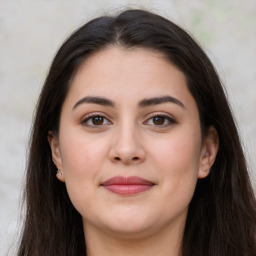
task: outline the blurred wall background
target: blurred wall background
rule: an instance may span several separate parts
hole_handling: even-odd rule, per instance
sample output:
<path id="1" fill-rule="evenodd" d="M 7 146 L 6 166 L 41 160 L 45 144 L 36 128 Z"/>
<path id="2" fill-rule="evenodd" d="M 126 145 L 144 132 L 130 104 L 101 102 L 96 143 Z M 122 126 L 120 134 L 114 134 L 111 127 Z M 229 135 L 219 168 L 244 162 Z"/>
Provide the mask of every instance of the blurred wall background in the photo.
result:
<path id="1" fill-rule="evenodd" d="M 0 255 L 6 255 L 9 248 L 15 248 L 18 231 L 20 227 L 20 207 L 22 186 L 24 185 L 24 173 L 26 161 L 26 152 L 33 113 L 38 96 L 51 61 L 56 51 L 63 41 L 72 31 L 85 22 L 97 16 L 110 11 L 115 12 L 127 6 L 132 7 L 145 7 L 173 20 L 194 35 L 206 51 L 216 67 L 225 85 L 239 126 L 252 176 L 255 181 L 256 175 L 256 115 L 256 2 L 249 0 L 157 0 L 153 1 L 147 0 L 128 1 L 124 0 L 77 0 L 73 1 L 63 0 L 0 0 L 0 155 Z"/>

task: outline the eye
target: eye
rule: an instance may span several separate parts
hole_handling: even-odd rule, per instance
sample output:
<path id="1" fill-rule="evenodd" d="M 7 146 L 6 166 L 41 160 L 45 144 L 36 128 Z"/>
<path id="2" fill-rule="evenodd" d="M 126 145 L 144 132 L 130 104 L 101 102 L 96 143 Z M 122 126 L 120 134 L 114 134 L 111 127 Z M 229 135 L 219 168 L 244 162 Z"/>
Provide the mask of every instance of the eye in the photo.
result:
<path id="1" fill-rule="evenodd" d="M 156 115 L 155 115 L 150 118 L 145 122 L 147 125 L 160 126 L 165 127 L 173 124 L 177 122 L 172 118 L 169 116 L 158 114 Z"/>
<path id="2" fill-rule="evenodd" d="M 102 126 L 111 124 L 111 123 L 105 116 L 97 114 L 93 114 L 95 115 L 91 115 L 84 118 L 82 122 L 83 125 L 90 127 Z"/>

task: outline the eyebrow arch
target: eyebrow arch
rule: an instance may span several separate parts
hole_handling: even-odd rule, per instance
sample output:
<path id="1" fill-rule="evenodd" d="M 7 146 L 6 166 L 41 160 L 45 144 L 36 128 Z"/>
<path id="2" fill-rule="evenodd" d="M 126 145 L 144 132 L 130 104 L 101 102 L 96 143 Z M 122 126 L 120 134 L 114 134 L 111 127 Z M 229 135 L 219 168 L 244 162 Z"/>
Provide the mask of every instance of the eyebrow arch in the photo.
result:
<path id="1" fill-rule="evenodd" d="M 174 97 L 167 95 L 168 96 L 154 97 L 155 98 L 144 99 L 139 102 L 139 107 L 146 107 L 154 105 L 156 105 L 169 102 L 176 104 L 185 109 L 185 107 L 183 103 L 181 101 Z M 95 96 L 86 96 L 81 99 L 73 106 L 73 110 L 77 108 L 80 105 L 85 103 L 89 103 L 96 104 L 104 106 L 115 107 L 115 103 L 107 98 Z"/>
<path id="2" fill-rule="evenodd" d="M 172 103 L 176 104 L 185 109 L 185 107 L 183 103 L 181 101 L 174 97 L 168 95 L 166 96 L 158 97 L 146 99 L 143 99 L 143 100 L 139 102 L 139 106 L 142 107 L 146 107 L 154 105 L 156 105 L 169 102 Z"/>
<path id="3" fill-rule="evenodd" d="M 108 99 L 101 97 L 89 96 L 87 96 L 81 99 L 73 106 L 73 110 L 79 106 L 80 105 L 86 103 L 98 104 L 104 106 L 108 106 L 113 107 L 115 106 L 114 102 Z"/>

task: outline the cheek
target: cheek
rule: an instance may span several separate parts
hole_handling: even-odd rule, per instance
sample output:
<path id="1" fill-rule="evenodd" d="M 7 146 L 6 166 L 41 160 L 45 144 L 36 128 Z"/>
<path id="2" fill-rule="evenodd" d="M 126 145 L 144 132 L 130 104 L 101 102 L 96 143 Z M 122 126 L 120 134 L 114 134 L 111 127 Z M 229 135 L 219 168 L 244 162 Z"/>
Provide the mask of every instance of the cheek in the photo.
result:
<path id="1" fill-rule="evenodd" d="M 98 179 L 98 175 L 100 172 L 100 168 L 102 164 L 104 152 L 104 147 L 99 147 L 97 143 L 89 143 L 88 141 L 78 140 L 68 140 L 67 144 L 63 145 L 62 149 L 63 169 L 65 177 L 65 182 L 68 194 L 73 205 L 77 210 L 78 212 L 82 213 L 86 210 L 84 209 L 90 207 L 91 199 L 95 194 L 95 189 L 97 188 L 99 180 Z"/>
<path id="2" fill-rule="evenodd" d="M 165 194 L 169 195 L 171 194 L 176 196 L 177 202 L 187 200 L 185 201 L 190 201 L 194 191 L 197 180 L 198 170 L 199 172 L 200 152 L 200 134 L 194 134 L 190 132 L 185 132 L 181 133 L 178 133 L 163 140 L 159 142 L 154 142 L 156 143 L 150 147 L 155 150 L 150 152 L 153 157 L 152 164 L 154 167 L 159 169 L 158 174 L 159 172 L 160 181 L 163 185 L 163 187 Z"/>
<path id="3" fill-rule="evenodd" d="M 97 175 L 100 171 L 101 166 L 106 154 L 106 148 L 102 143 L 100 147 L 99 146 L 97 139 L 91 140 L 84 136 L 84 134 L 78 132 L 70 133 L 63 131 L 64 136 L 63 136 L 61 141 L 60 148 L 62 162 L 65 181 L 70 198 L 73 203 L 80 197 L 82 191 L 85 196 L 92 193 L 92 184 L 98 184 Z M 77 134 L 75 136 L 71 134 Z"/>
<path id="4" fill-rule="evenodd" d="M 61 144 L 61 155 L 65 176 L 71 176 L 75 178 L 80 178 L 85 177 L 88 175 L 92 175 L 97 171 L 98 167 L 102 162 L 106 154 L 106 146 L 104 146 L 104 141 L 98 139 L 93 137 L 85 136 L 83 132 L 75 132 L 76 136 L 67 133 Z"/>
<path id="5" fill-rule="evenodd" d="M 201 145 L 201 138 L 199 133 L 195 133 L 187 131 L 180 131 L 169 136 L 164 137 L 160 140 L 155 140 L 154 143 L 151 143 L 151 154 L 155 156 L 155 160 L 164 166 L 168 166 L 172 169 L 175 169 L 175 167 L 180 168 L 180 172 L 185 173 L 192 169 L 188 167 L 195 167 L 199 166 Z"/>

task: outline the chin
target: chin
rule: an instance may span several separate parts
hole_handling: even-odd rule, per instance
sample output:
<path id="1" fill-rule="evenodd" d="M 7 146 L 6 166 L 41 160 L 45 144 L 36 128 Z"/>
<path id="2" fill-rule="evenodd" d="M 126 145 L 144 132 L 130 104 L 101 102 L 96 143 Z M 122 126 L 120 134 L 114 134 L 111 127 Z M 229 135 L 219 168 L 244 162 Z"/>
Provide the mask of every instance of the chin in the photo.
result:
<path id="1" fill-rule="evenodd" d="M 138 239 L 136 238 L 142 237 L 149 233 L 154 233 L 153 229 L 154 230 L 156 230 L 158 225 L 160 225 L 160 223 L 153 216 L 149 216 L 152 214 L 147 214 L 144 212 L 137 213 L 131 214 L 124 213 L 126 214 L 113 215 L 109 217 L 112 217 L 101 221 L 103 222 L 101 223 L 105 230 L 117 235 L 119 237 L 129 238 L 129 237 Z"/>
<path id="2" fill-rule="evenodd" d="M 125 225 L 121 225 L 109 226 L 108 229 L 108 233 L 110 233 L 114 236 L 115 236 L 119 238 L 132 239 L 137 239 L 142 238 L 149 235 L 151 232 L 153 235 L 154 231 L 152 231 L 153 227 L 152 225 L 144 225 L 132 224 L 128 223 Z"/>

